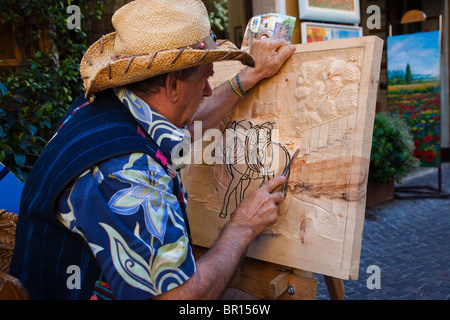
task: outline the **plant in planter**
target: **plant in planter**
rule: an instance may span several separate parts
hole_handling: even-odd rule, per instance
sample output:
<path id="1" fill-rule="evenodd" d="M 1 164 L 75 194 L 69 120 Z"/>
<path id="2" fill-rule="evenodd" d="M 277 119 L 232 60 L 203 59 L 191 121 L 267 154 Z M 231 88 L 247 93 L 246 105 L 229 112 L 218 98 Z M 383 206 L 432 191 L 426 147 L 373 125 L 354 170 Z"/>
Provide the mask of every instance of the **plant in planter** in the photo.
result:
<path id="1" fill-rule="evenodd" d="M 415 147 L 413 138 L 405 121 L 399 115 L 392 115 L 385 113 L 378 113 L 375 117 L 369 173 L 366 206 L 371 206 L 394 198 L 394 181 L 400 182 L 403 177 L 410 171 L 415 168 L 420 166 L 420 161 L 412 155 Z"/>
<path id="2" fill-rule="evenodd" d="M 411 170 L 420 166 L 420 161 L 413 156 L 414 148 L 414 140 L 406 123 L 399 115 L 392 115 L 385 113 L 380 113 L 375 116 L 369 174 L 369 182 L 382 183 L 389 183 L 395 179 L 398 183 Z"/>

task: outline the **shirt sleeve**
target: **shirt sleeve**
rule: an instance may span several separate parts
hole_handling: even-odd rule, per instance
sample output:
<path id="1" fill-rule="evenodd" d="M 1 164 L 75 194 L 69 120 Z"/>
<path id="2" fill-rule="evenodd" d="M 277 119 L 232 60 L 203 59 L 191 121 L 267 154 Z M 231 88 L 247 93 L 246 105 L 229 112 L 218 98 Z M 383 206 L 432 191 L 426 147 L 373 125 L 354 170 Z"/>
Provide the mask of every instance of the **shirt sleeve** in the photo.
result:
<path id="1" fill-rule="evenodd" d="M 59 220 L 72 231 L 81 235 L 89 245 L 102 271 L 103 275 L 110 286 L 116 299 L 143 299 L 150 298 L 180 285 L 189 279 L 196 270 L 194 255 L 189 242 L 182 211 L 177 198 L 173 193 L 173 181 L 159 165 L 150 156 L 140 153 L 135 153 L 106 161 L 92 168 L 81 175 L 70 188 L 59 197 Z"/>

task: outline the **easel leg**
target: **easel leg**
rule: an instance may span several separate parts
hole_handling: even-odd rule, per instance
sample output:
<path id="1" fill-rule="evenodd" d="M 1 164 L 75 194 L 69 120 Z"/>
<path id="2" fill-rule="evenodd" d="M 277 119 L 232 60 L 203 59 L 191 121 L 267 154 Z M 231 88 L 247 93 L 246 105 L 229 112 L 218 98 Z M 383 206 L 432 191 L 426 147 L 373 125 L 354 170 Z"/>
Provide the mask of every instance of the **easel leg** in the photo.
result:
<path id="1" fill-rule="evenodd" d="M 331 300 L 345 300 L 345 291 L 343 281 L 344 280 L 324 275 L 324 278 Z"/>

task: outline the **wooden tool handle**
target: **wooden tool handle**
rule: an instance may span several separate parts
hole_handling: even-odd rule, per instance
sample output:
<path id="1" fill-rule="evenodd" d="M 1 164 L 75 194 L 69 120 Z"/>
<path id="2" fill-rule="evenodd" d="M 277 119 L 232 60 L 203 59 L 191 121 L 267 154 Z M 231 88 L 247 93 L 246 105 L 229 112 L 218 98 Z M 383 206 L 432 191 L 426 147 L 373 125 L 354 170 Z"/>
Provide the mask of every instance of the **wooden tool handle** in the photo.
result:
<path id="1" fill-rule="evenodd" d="M 282 192 L 284 188 L 284 184 L 285 183 L 281 184 L 275 188 L 273 190 L 271 193 Z"/>

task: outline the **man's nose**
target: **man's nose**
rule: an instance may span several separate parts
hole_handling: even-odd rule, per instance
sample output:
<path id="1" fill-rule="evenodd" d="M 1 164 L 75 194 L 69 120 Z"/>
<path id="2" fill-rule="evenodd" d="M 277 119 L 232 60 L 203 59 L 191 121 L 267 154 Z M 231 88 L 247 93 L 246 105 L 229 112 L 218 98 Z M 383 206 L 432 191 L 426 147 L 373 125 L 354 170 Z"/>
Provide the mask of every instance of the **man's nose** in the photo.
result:
<path id="1" fill-rule="evenodd" d="M 204 96 L 208 97 L 212 95 L 213 91 L 213 90 L 210 84 L 209 85 L 209 81 L 206 81 L 205 88 L 204 86 L 203 96 Z"/>

